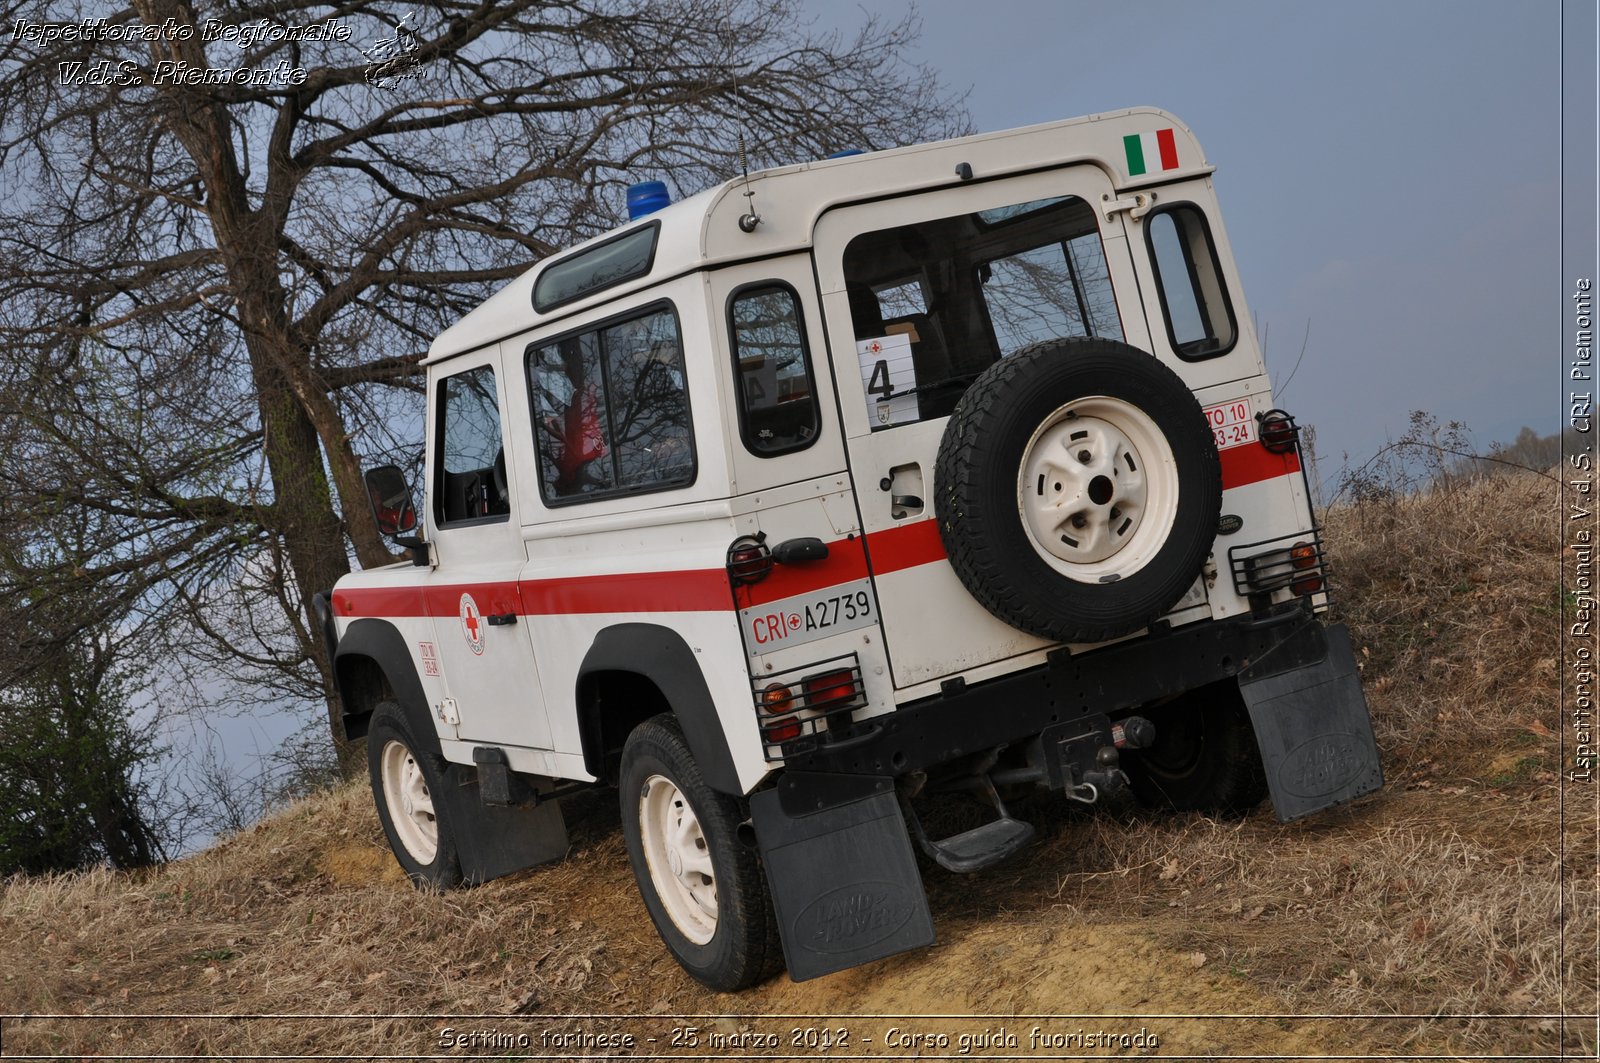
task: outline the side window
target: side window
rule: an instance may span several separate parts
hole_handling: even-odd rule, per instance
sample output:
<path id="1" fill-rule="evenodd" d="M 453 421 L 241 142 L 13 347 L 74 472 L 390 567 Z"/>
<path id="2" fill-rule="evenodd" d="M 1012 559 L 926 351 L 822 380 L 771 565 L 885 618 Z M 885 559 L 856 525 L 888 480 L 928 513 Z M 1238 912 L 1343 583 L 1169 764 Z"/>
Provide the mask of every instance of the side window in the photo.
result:
<path id="1" fill-rule="evenodd" d="M 509 493 L 494 372 L 492 366 L 483 366 L 444 378 L 440 383 L 438 441 L 439 450 L 436 517 L 440 525 L 509 515 Z"/>
<path id="2" fill-rule="evenodd" d="M 534 405 L 535 442 L 539 457 L 541 491 L 546 503 L 556 504 L 625 492 L 652 491 L 691 484 L 696 471 L 678 320 L 669 308 L 651 312 L 529 347 L 527 364 Z"/>
<path id="3" fill-rule="evenodd" d="M 1146 239 L 1173 351 L 1189 361 L 1218 356 L 1232 349 L 1236 336 L 1235 323 L 1212 238 L 1202 212 L 1193 206 L 1180 205 L 1146 215 Z"/>
<path id="4" fill-rule="evenodd" d="M 599 333 L 607 361 L 607 389 L 618 487 L 626 489 L 646 489 L 683 484 L 693 479 L 694 463 L 682 350 L 675 315 L 663 311 L 605 328 Z"/>
<path id="5" fill-rule="evenodd" d="M 811 362 L 805 340 L 798 298 L 789 286 L 774 282 L 739 289 L 730 299 L 730 328 L 740 401 L 739 410 L 741 433 L 746 447 L 757 456 L 774 456 L 808 447 L 817 437 L 819 421 Z"/>
<path id="6" fill-rule="evenodd" d="M 535 409 L 535 433 L 540 462 L 541 490 L 547 501 L 593 492 L 606 492 L 616 487 L 615 469 L 610 457 L 610 433 L 599 342 L 596 333 L 585 333 L 534 349 L 528 358 Z"/>

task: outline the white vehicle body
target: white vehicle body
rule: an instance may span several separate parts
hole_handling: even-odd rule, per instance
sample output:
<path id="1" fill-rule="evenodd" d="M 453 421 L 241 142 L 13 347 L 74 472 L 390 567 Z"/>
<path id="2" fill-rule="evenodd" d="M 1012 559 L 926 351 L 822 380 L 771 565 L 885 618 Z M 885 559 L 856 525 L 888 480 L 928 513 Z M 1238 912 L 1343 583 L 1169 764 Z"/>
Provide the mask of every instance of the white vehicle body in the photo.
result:
<path id="1" fill-rule="evenodd" d="M 404 704 L 414 735 L 498 811 L 532 808 L 567 783 L 616 782 L 625 739 L 647 717 L 672 712 L 711 789 L 744 800 L 791 775 L 818 807 L 874 799 L 877 819 L 890 818 L 884 784 L 954 763 L 981 779 L 999 778 L 983 751 L 1005 748 L 1081 800 L 1085 754 L 1023 747 L 1068 717 L 1117 722 L 1137 708 L 1182 696 L 1186 679 L 1128 689 L 1066 708 L 965 741 L 945 739 L 966 698 L 991 689 L 1009 713 L 1040 678 L 1186 631 L 1200 681 L 1239 683 L 1261 734 L 1263 709 L 1249 696 L 1250 658 L 1195 632 L 1321 629 L 1324 570 L 1292 420 L 1277 414 L 1202 150 L 1184 125 L 1167 112 L 1140 109 L 763 171 L 686 198 L 529 270 L 437 338 L 427 360 L 430 411 L 419 561 L 347 576 L 332 592 L 329 625 L 352 734 L 383 696 Z M 963 458 L 945 439 L 954 407 L 988 418 L 965 393 L 977 370 L 1071 337 L 1151 355 L 1180 379 L 1208 419 L 1220 476 L 1220 520 L 1159 618 L 1086 641 L 1051 633 L 1097 631 L 1058 617 L 1030 630 L 1004 619 L 947 555 L 960 529 L 938 470 Z M 1062 524 L 1026 468 L 1007 488 L 1043 562 L 1087 594 L 1137 574 L 1164 541 L 1160 529 L 1187 518 L 1158 427 L 1128 401 L 1089 396 L 1056 418 L 1058 436 L 1084 416 L 1107 451 L 1069 470 L 1084 497 L 1110 493 L 1096 463 L 1129 453 L 1108 516 L 1084 502 L 1100 525 Z M 1287 812 L 1279 778 L 1270 777 L 1281 815 L 1300 815 L 1378 786 L 1363 702 L 1338 742 L 1277 750 L 1268 767 L 1296 758 L 1306 803 Z M 820 897 L 776 885 L 778 813 L 757 800 L 753 825 L 777 899 L 791 971 L 800 978 L 920 943 L 913 916 L 854 951 L 824 948 L 804 962 L 794 919 Z M 891 721 L 938 704 L 937 751 L 906 745 Z M 477 879 L 550 857 L 539 845 L 499 857 L 464 856 Z M 836 793 L 816 780 L 842 774 L 874 783 Z M 560 823 L 543 813 L 534 835 L 559 839 Z M 912 894 L 902 863 L 886 874 Z M 1048 424 L 1024 453 L 1037 462 Z"/>

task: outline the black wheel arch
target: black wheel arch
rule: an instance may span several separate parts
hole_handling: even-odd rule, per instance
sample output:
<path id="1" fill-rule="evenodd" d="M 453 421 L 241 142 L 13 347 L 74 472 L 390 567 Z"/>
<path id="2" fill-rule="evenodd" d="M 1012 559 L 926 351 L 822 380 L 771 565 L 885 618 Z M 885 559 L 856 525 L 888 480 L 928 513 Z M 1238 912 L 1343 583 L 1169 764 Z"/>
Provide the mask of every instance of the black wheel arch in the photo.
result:
<path id="1" fill-rule="evenodd" d="M 614 625 L 599 632 L 579 668 L 576 689 L 576 703 L 586 769 L 597 778 L 610 780 L 616 775 L 617 757 L 634 726 L 663 711 L 673 713 L 708 786 L 720 792 L 741 797 L 743 790 L 717 710 L 695 652 L 677 631 L 655 624 L 627 623 Z"/>
<path id="2" fill-rule="evenodd" d="M 418 741 L 432 740 L 437 748 L 437 734 L 422 685 L 404 638 L 393 624 L 380 619 L 362 618 L 354 621 L 339 640 L 335 651 L 333 671 L 341 704 L 342 722 L 347 740 L 365 737 L 373 709 L 383 700 L 392 699 L 400 705 Z"/>

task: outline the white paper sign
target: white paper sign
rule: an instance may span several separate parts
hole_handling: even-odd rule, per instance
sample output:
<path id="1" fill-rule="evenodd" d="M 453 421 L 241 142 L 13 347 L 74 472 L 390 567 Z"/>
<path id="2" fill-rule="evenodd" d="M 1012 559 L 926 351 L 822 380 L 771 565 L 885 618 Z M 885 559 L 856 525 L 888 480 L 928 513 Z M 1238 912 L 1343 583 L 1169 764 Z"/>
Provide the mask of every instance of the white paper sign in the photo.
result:
<path id="1" fill-rule="evenodd" d="M 903 423 L 915 422 L 918 418 L 918 403 L 914 390 L 917 384 L 910 337 L 904 333 L 857 341 L 857 351 L 866 398 L 869 423 L 874 430 Z"/>

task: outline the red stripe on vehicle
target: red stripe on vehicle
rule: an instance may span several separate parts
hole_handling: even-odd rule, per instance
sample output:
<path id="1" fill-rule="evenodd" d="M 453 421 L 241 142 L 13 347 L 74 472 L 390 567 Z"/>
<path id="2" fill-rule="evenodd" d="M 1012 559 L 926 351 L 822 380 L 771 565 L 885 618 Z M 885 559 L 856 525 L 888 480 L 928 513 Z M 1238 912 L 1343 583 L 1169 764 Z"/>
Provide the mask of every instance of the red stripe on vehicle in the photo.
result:
<path id="1" fill-rule="evenodd" d="M 470 594 L 479 613 L 487 616 L 524 613 L 519 586 L 515 581 L 496 581 L 466 585 L 429 586 L 424 589 L 425 604 L 429 614 L 438 617 L 460 616 L 462 594 Z"/>
<path id="2" fill-rule="evenodd" d="M 364 588 L 338 591 L 332 599 L 336 616 L 411 617 L 458 615 L 461 594 L 471 593 L 480 611 L 488 615 L 510 612 L 528 615 L 718 611 L 735 607 L 726 571 L 721 568 L 662 572 L 619 573 L 512 582 L 493 582 L 432 587 Z M 868 554 L 873 574 L 883 575 L 947 559 L 935 518 L 878 531 L 862 538 L 830 542 L 830 556 L 823 561 L 775 566 L 765 581 L 738 590 L 738 607 L 746 608 L 866 578 Z M 1223 449 L 1220 454 L 1223 489 L 1231 489 L 1301 472 L 1297 453 L 1275 454 L 1256 444 Z"/>
<path id="3" fill-rule="evenodd" d="M 660 572 L 621 573 L 526 581 L 521 584 L 525 606 L 531 615 L 550 615 L 584 613 L 677 612 L 730 610 L 733 604 L 728 576 L 722 568 Z"/>
<path id="4" fill-rule="evenodd" d="M 1297 454 L 1292 451 L 1286 454 L 1276 454 L 1255 443 L 1220 450 L 1222 483 L 1225 490 L 1239 487 L 1300 472 L 1301 467 Z"/>
<path id="5" fill-rule="evenodd" d="M 396 588 L 364 588 L 335 591 L 332 600 L 334 615 L 349 617 L 373 616 L 390 617 L 420 617 L 428 615 L 424 604 L 423 589 L 419 586 Z"/>
<path id="6" fill-rule="evenodd" d="M 875 575 L 881 575 L 942 560 L 947 556 L 934 518 L 902 525 L 868 535 L 867 547 Z"/>
<path id="7" fill-rule="evenodd" d="M 828 543 L 829 554 L 826 559 L 789 565 L 774 564 L 770 574 L 760 582 L 737 588 L 735 592 L 739 608 L 748 608 L 866 578 L 869 574 L 861 538 L 851 538 Z"/>
<path id="8" fill-rule="evenodd" d="M 471 594 L 481 613 L 488 615 L 512 612 L 522 615 L 548 615 L 596 613 L 715 611 L 732 609 L 728 578 L 722 569 L 668 572 L 618 573 L 513 582 L 504 581 L 411 588 L 365 588 L 340 591 L 334 597 L 334 609 L 339 616 L 413 617 L 458 615 L 462 594 Z"/>
<path id="9" fill-rule="evenodd" d="M 1179 164 L 1173 129 L 1168 128 L 1157 131 L 1156 137 L 1163 170 L 1177 168 Z"/>

